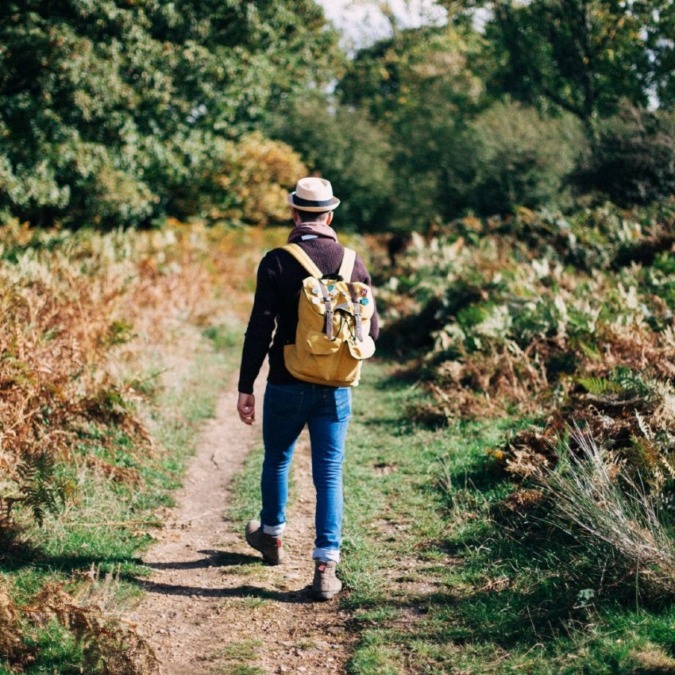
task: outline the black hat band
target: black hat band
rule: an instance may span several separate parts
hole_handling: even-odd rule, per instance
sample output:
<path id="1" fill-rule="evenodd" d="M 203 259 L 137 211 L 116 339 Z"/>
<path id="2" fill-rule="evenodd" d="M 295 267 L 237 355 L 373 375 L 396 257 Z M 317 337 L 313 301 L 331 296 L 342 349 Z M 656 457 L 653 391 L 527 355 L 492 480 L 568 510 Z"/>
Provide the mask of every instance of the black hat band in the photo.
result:
<path id="1" fill-rule="evenodd" d="M 318 207 L 331 206 L 335 203 L 335 199 L 333 198 L 326 200 L 308 200 L 300 197 L 295 193 L 293 193 L 292 198 L 294 204 L 298 206 L 313 207 Z"/>

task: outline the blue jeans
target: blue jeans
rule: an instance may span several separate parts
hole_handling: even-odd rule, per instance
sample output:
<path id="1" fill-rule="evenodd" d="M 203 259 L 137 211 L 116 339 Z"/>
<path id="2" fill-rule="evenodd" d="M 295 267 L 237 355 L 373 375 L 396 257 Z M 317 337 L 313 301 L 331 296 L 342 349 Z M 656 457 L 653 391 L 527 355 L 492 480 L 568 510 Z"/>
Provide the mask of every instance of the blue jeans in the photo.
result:
<path id="1" fill-rule="evenodd" d="M 315 517 L 316 537 L 313 558 L 339 561 L 343 507 L 342 470 L 347 429 L 351 415 L 351 390 L 347 388 L 335 388 L 307 383 L 276 385 L 267 383 L 263 408 L 263 438 L 265 450 L 261 481 L 262 501 L 261 521 L 265 532 L 279 534 L 286 521 L 286 506 L 288 495 L 288 477 L 296 441 L 306 424 L 310 435 L 313 479 L 317 498 Z"/>

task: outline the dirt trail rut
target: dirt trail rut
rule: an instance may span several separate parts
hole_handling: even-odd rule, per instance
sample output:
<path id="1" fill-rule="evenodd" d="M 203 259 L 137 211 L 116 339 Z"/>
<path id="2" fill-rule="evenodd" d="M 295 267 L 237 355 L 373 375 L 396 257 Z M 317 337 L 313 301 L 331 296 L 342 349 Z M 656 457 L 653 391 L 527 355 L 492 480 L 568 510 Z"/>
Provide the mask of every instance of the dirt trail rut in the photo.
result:
<path id="1" fill-rule="evenodd" d="M 314 567 L 310 558 L 313 542 L 314 495 L 307 438 L 301 437 L 296 451 L 287 530 L 284 540 L 286 559 L 280 567 L 267 567 L 243 540 L 243 523 L 227 522 L 228 486 L 250 450 L 260 444 L 262 392 L 256 391 L 258 420 L 252 428 L 241 423 L 236 413 L 235 386 L 219 400 L 215 418 L 205 425 L 182 488 L 176 496 L 178 506 L 168 511 L 166 523 L 157 543 L 142 557 L 154 573 L 141 583 L 147 591 L 143 600 L 126 618 L 137 626 L 138 633 L 148 641 L 159 659 L 163 675 L 192 675 L 237 672 L 236 666 L 243 663 L 261 673 L 344 673 L 352 639 L 346 625 L 349 616 L 339 610 L 337 599 L 326 603 L 314 603 L 307 594 Z"/>

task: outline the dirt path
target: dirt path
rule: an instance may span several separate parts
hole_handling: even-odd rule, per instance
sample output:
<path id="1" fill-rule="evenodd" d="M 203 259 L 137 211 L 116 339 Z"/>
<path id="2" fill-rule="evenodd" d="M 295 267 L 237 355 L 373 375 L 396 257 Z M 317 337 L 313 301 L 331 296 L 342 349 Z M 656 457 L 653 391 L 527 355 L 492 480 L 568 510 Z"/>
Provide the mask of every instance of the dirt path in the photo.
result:
<path id="1" fill-rule="evenodd" d="M 236 393 L 233 389 L 219 400 L 215 418 L 205 426 L 182 488 L 177 495 L 177 506 L 170 510 L 158 542 L 144 556 L 145 563 L 155 571 L 150 578 L 141 582 L 147 592 L 141 604 L 127 617 L 156 652 L 164 675 L 189 675 L 243 672 L 236 666 L 246 663 L 250 673 L 344 673 L 352 639 L 346 625 L 349 616 L 338 609 L 338 600 L 322 603 L 313 602 L 307 593 L 314 567 L 309 557 L 313 546 L 314 489 L 312 483 L 307 439 L 302 437 L 296 450 L 289 519 L 285 540 L 286 560 L 282 566 L 267 568 L 243 540 L 243 524 L 226 521 L 229 483 L 240 468 L 248 451 L 261 443 L 260 420 L 252 428 L 241 424 L 236 413 Z M 260 417 L 261 392 L 256 392 Z"/>

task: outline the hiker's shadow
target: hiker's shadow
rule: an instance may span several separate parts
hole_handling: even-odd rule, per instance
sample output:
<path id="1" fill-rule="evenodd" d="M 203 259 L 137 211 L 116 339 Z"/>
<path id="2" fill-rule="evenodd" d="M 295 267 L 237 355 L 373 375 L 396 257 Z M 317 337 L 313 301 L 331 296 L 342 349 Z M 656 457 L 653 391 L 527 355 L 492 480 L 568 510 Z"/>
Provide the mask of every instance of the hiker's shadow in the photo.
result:
<path id="1" fill-rule="evenodd" d="M 254 598 L 294 604 L 302 604 L 314 602 L 310 593 L 310 586 L 295 590 L 280 591 L 249 585 L 244 585 L 236 587 L 207 587 L 179 584 L 163 583 L 137 577 L 133 577 L 134 583 L 140 588 L 148 592 L 171 596 L 191 596 L 201 598 Z M 169 562 L 145 563 L 146 567 L 158 570 L 184 570 L 214 567 L 224 567 L 242 565 L 261 564 L 260 557 L 251 555 L 225 552 L 204 550 L 198 552 L 205 556 L 198 560 L 182 562 Z M 222 580 L 227 581 L 225 575 Z"/>
<path id="2" fill-rule="evenodd" d="M 214 567 L 223 567 L 241 565 L 246 565 L 260 561 L 259 556 L 212 550 L 201 550 L 197 552 L 205 556 L 202 559 L 186 561 L 150 562 L 144 562 L 144 566 L 157 570 L 181 570 L 196 569 Z"/>

